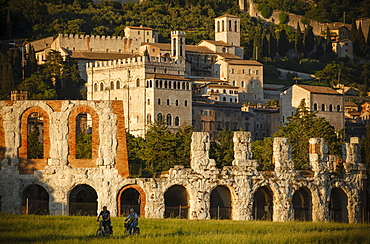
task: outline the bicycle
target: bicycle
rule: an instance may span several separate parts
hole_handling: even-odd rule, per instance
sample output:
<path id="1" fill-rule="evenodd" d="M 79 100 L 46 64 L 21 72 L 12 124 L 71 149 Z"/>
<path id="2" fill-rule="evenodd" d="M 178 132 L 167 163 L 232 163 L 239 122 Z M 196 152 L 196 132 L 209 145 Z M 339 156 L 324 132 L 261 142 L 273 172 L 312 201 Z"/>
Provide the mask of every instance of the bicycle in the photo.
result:
<path id="1" fill-rule="evenodd" d="M 128 235 L 136 235 L 140 234 L 140 229 L 136 226 L 130 229 L 132 230 L 129 231 L 131 224 L 130 222 L 126 222 L 125 221 L 124 226 Z"/>
<path id="2" fill-rule="evenodd" d="M 103 225 L 103 220 L 99 221 L 98 219 L 97 221 L 101 222 L 99 223 L 99 227 L 96 231 L 96 235 L 99 236 L 108 236 L 113 234 L 113 227 L 111 226 L 109 226 L 109 230 L 107 232 L 107 228 L 104 228 Z"/>

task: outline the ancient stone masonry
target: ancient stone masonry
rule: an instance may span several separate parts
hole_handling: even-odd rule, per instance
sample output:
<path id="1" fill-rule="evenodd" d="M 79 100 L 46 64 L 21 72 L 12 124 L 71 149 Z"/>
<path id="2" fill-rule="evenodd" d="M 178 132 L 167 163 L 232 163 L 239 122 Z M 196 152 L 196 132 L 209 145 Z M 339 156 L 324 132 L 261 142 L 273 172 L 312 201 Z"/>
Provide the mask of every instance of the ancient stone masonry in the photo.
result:
<path id="1" fill-rule="evenodd" d="M 365 210 L 362 196 L 365 189 L 366 169 L 359 159 L 359 144 L 355 137 L 343 146 L 344 172 L 338 175 L 336 168 L 341 160 L 327 154 L 328 150 L 324 139 L 312 138 L 308 149 L 311 171 L 297 171 L 291 158 L 289 141 L 285 138 L 274 138 L 273 155 L 274 171 L 258 171 L 258 162 L 252 159 L 251 144 L 251 136 L 249 132 L 234 132 L 234 160 L 231 166 L 226 166 L 221 169 L 217 168 L 215 160 L 209 158 L 210 140 L 208 133 L 202 132 L 195 132 L 192 137 L 191 150 L 191 167 L 176 166 L 156 178 L 129 178 L 126 138 L 123 119 L 122 101 L 0 101 L 0 146 L 5 148 L 1 161 L 0 180 L 1 212 L 21 214 L 33 207 L 28 204 L 40 195 L 47 204 L 44 208 L 51 215 L 77 214 L 76 210 L 84 211 L 78 204 L 88 200 L 78 199 L 96 197 L 88 203 L 94 214 L 105 204 L 114 216 L 125 214 L 124 207 L 136 206 L 142 218 L 160 218 L 176 216 L 192 219 L 205 219 L 218 218 L 238 220 L 247 220 L 262 219 L 276 221 L 302 220 L 309 221 L 334 221 L 354 223 L 360 222 Z M 91 159 L 80 159 L 76 157 L 76 119 L 79 114 L 89 114 L 92 121 L 88 123 L 92 128 L 92 147 L 93 151 Z M 27 122 L 36 113 L 42 118 L 44 158 L 38 159 L 28 159 L 27 142 Z M 135 199 L 130 196 L 137 194 Z"/>

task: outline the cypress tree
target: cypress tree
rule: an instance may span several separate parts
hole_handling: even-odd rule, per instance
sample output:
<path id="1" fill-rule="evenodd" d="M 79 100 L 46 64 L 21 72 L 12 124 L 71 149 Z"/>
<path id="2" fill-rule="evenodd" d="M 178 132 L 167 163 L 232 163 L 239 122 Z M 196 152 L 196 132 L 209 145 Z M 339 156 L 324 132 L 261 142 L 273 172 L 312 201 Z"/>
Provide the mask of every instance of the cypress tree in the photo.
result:
<path id="1" fill-rule="evenodd" d="M 329 27 L 327 27 L 326 34 L 326 47 L 325 54 L 328 55 L 333 54 L 332 45 L 331 36 Z"/>
<path id="2" fill-rule="evenodd" d="M 298 21 L 297 28 L 295 35 L 295 49 L 297 52 L 301 52 L 303 48 L 302 37 L 302 35 L 300 25 Z"/>

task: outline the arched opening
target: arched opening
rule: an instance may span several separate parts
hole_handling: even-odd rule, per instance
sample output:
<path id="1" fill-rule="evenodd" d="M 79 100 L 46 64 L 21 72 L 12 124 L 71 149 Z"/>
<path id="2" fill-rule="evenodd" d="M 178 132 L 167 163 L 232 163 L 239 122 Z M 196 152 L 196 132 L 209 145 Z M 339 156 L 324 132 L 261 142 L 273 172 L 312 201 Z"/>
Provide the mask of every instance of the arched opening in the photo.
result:
<path id="1" fill-rule="evenodd" d="M 310 190 L 306 187 L 302 187 L 294 193 L 292 201 L 293 205 L 294 215 L 294 220 L 305 221 L 312 221 L 312 198 Z"/>
<path id="2" fill-rule="evenodd" d="M 347 208 L 348 202 L 348 198 L 345 192 L 340 188 L 333 188 L 331 192 L 329 204 L 329 221 L 348 223 L 348 213 Z"/>
<path id="3" fill-rule="evenodd" d="M 175 126 L 179 126 L 180 122 L 179 124 L 179 118 L 177 115 L 175 118 L 174 124 Z"/>
<path id="4" fill-rule="evenodd" d="M 118 79 L 116 82 L 116 89 L 120 89 L 120 81 Z"/>
<path id="5" fill-rule="evenodd" d="M 167 114 L 166 118 L 166 122 L 168 126 L 171 126 L 172 124 L 172 115 L 171 114 Z"/>
<path id="6" fill-rule="evenodd" d="M 49 195 L 45 188 L 41 186 L 36 184 L 33 184 L 29 186 L 23 191 L 22 198 L 22 213 L 25 214 L 48 215 L 49 213 Z"/>
<path id="7" fill-rule="evenodd" d="M 127 216 L 129 213 L 129 211 L 132 207 L 138 215 L 143 215 L 145 202 L 145 196 L 141 189 L 142 195 L 136 188 L 135 190 L 135 186 L 128 186 L 124 188 L 123 188 L 121 192 L 120 191 L 119 202 L 119 216 Z"/>
<path id="8" fill-rule="evenodd" d="M 258 188 L 254 194 L 253 211 L 253 216 L 255 220 L 267 220 L 272 221 L 273 213 L 273 194 L 269 186 L 264 186 L 259 188 Z"/>
<path id="9" fill-rule="evenodd" d="M 28 141 L 27 158 L 30 159 L 40 159 L 44 158 L 44 128 L 43 117 L 37 112 L 32 112 L 28 117 L 27 124 L 28 122 Z"/>
<path id="10" fill-rule="evenodd" d="M 88 216 L 96 216 L 97 212 L 97 201 L 98 197 L 96 191 L 91 186 L 84 184 L 80 185 L 77 185 L 71 192 L 69 198 L 69 215 Z"/>
<path id="11" fill-rule="evenodd" d="M 90 114 L 86 113 L 81 113 L 76 116 L 76 159 L 92 159 L 92 120 Z"/>
<path id="12" fill-rule="evenodd" d="M 212 190 L 210 198 L 210 212 L 211 218 L 220 219 L 231 219 L 232 213 L 232 202 L 230 190 L 225 186 L 217 186 L 216 188 Z"/>
<path id="13" fill-rule="evenodd" d="M 113 90 L 114 90 L 114 82 L 112 80 L 110 83 L 110 89 Z"/>
<path id="14" fill-rule="evenodd" d="M 184 186 L 178 185 L 174 185 L 167 190 L 164 195 L 165 206 L 165 210 L 164 217 L 167 218 L 188 218 L 188 208 L 189 210 L 188 201 L 188 194 Z"/>

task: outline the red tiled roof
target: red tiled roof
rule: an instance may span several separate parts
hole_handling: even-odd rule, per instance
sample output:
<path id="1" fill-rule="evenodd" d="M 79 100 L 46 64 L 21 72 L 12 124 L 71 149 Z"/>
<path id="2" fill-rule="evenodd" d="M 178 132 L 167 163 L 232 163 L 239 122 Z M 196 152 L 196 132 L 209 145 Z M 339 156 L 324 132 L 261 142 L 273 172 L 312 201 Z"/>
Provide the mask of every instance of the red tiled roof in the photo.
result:
<path id="1" fill-rule="evenodd" d="M 306 85 L 295 85 L 308 91 L 312 93 L 332 94 L 335 95 L 342 95 L 333 89 L 329 87 L 318 86 Z"/>
<path id="2" fill-rule="evenodd" d="M 215 18 L 216 19 L 226 17 L 241 18 L 240 17 L 233 15 L 230 14 L 226 14 Z"/>
<path id="3" fill-rule="evenodd" d="M 236 60 L 225 60 L 225 62 L 229 63 L 227 64 L 240 65 L 244 65 L 259 66 L 263 66 L 263 64 L 255 60 L 246 60 L 238 59 Z"/>
<path id="4" fill-rule="evenodd" d="M 98 60 L 113 60 L 124 59 L 133 57 L 135 56 L 131 53 L 119 53 L 99 52 L 91 52 L 85 51 L 87 52 L 81 51 L 75 51 L 77 52 L 72 52 L 72 53 L 71 57 L 74 58 L 79 59 Z"/>

